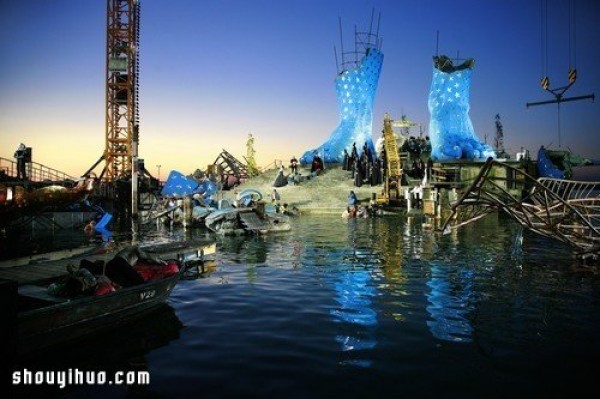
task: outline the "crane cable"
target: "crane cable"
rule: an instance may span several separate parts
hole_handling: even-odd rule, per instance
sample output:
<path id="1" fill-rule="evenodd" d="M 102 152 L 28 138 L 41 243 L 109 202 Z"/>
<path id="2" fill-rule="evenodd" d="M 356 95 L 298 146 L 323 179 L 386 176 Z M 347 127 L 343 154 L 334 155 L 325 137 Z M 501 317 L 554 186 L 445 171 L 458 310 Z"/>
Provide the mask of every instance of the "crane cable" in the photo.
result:
<path id="1" fill-rule="evenodd" d="M 569 70 L 576 69 L 576 4 L 575 0 L 570 0 L 569 3 Z M 570 39 L 572 35 L 572 40 Z"/>
<path id="2" fill-rule="evenodd" d="M 545 79 L 547 76 L 547 61 L 548 57 L 547 52 L 547 7 L 547 0 L 540 0 L 540 8 L 541 36 L 540 34 L 541 42 L 541 69 L 542 75 Z"/>

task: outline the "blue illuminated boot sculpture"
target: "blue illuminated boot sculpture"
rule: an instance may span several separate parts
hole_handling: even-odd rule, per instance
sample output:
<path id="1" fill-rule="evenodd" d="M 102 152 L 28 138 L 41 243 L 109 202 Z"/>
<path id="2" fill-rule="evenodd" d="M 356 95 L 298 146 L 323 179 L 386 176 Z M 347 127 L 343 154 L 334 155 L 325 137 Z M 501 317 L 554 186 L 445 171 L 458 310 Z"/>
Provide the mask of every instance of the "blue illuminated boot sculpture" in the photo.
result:
<path id="1" fill-rule="evenodd" d="M 433 77 L 428 104 L 431 118 L 429 127 L 429 131 L 432 147 L 432 159 L 439 161 L 444 161 L 460 159 L 484 159 L 495 156 L 493 149 L 488 145 L 481 142 L 475 134 L 472 123 L 468 115 L 470 107 L 469 102 L 469 96 L 471 76 L 474 60 L 470 58 L 460 65 L 454 66 L 449 58 L 445 56 L 435 56 L 434 60 Z"/>
<path id="2" fill-rule="evenodd" d="M 301 164 L 311 164 L 315 152 L 327 163 L 342 163 L 344 148 L 350 155 L 354 142 L 361 155 L 363 146 L 366 142 L 371 154 L 375 153 L 372 137 L 372 108 L 383 61 L 383 55 L 377 48 L 367 48 L 364 56 L 355 68 L 342 71 L 335 80 L 336 95 L 340 118 L 339 124 L 326 142 L 319 147 L 305 152 L 300 159 Z"/>

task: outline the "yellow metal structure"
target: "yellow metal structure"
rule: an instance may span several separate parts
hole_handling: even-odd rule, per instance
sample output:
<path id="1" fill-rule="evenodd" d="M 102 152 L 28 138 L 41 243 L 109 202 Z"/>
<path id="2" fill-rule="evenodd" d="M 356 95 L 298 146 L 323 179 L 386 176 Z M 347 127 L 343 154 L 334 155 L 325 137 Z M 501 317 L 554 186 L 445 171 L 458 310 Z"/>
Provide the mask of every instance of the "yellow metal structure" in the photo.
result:
<path id="1" fill-rule="evenodd" d="M 386 202 L 397 197 L 397 191 L 401 181 L 402 173 L 402 164 L 397 146 L 396 137 L 393 130 L 393 124 L 394 122 L 386 112 L 384 119 L 384 128 L 383 130 L 384 146 L 386 152 L 387 164 L 386 166 L 387 174 L 384 184 L 384 197 L 381 202 Z"/>
<path id="2" fill-rule="evenodd" d="M 133 141 L 137 141 L 137 132 L 139 124 L 138 96 L 137 92 L 138 84 L 139 15 L 139 0 L 107 0 L 107 24 L 106 83 L 105 148 L 104 152 L 105 166 L 104 180 L 111 181 L 132 173 L 132 160 L 136 151 Z"/>
<path id="3" fill-rule="evenodd" d="M 393 131 L 392 121 L 387 113 L 384 117 L 384 147 L 386 151 L 387 161 L 387 169 L 389 177 L 394 177 L 401 176 L 402 171 L 402 167 L 398 150 L 397 145 L 396 138 Z"/>
<path id="4" fill-rule="evenodd" d="M 421 129 L 421 124 L 414 122 L 413 122 L 409 120 L 403 115 L 401 119 L 396 121 L 397 120 L 392 120 L 392 127 L 399 128 L 400 128 L 402 133 L 408 136 L 410 128 L 412 127 L 416 127 L 418 126 L 420 131 L 420 135 L 422 134 Z"/>

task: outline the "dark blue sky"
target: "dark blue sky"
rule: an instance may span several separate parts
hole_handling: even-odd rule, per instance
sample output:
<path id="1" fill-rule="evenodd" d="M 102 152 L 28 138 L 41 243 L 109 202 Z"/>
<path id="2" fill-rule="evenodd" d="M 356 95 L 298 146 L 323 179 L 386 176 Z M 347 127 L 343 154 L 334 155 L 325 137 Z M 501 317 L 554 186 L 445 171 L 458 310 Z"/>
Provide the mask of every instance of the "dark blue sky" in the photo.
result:
<path id="1" fill-rule="evenodd" d="M 148 165 L 162 164 L 164 174 L 172 168 L 187 173 L 213 162 L 223 147 L 242 158 L 248 133 L 253 133 L 259 164 L 265 165 L 275 159 L 288 159 L 324 142 L 338 123 L 334 86 L 336 68 L 333 46 L 339 46 L 338 17 L 342 18 L 346 50 L 351 46 L 355 23 L 360 30 L 368 29 L 372 8 L 381 13 L 380 33 L 385 57 L 375 103 L 373 128 L 375 140 L 379 135 L 385 111 L 398 120 L 402 113 L 428 128 L 429 118 L 427 103 L 438 29 L 440 54 L 475 58 L 470 114 L 477 135 L 491 143 L 495 132 L 494 115 L 501 114 L 507 148 L 518 151 L 522 146 L 535 152 L 541 144 L 558 146 L 556 105 L 525 109 L 526 102 L 552 99 L 538 84 L 544 72 L 542 59 L 540 1 L 493 0 L 413 1 L 314 0 L 248 1 L 141 0 L 141 152 Z M 10 157 L 21 140 L 34 148 L 34 160 L 74 174 L 81 173 L 101 155 L 104 147 L 104 101 L 106 18 L 106 0 L 40 0 L 18 1 L 0 0 L 0 132 L 1 156 Z M 593 0 L 575 1 L 576 58 L 571 51 L 571 65 L 578 67 L 578 82 L 566 94 L 572 96 L 600 92 L 600 2 Z M 600 158 L 600 106 L 588 100 L 562 104 L 562 146 L 588 157 Z M 569 0 L 548 0 L 548 72 L 552 87 L 566 85 L 569 66 Z M 66 159 L 65 150 L 74 155 Z"/>

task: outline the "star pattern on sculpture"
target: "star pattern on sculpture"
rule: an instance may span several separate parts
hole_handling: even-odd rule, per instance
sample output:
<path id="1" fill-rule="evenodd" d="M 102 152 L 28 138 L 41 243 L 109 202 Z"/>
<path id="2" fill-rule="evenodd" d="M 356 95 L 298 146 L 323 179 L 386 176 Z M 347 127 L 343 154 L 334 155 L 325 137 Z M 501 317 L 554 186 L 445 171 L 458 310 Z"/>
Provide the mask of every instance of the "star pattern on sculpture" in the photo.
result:
<path id="1" fill-rule="evenodd" d="M 442 71 L 434 67 L 433 72 L 433 78 L 429 98 L 429 107 L 431 115 L 430 128 L 430 134 L 432 145 L 432 157 L 440 161 L 460 158 L 471 159 L 485 158 L 489 156 L 495 156 L 492 149 L 487 145 L 479 141 L 474 131 L 468 114 L 469 108 L 469 97 L 471 70 L 467 70 L 448 72 Z"/>
<path id="2" fill-rule="evenodd" d="M 326 162 L 341 162 L 343 158 L 343 150 L 350 152 L 354 142 L 360 150 L 366 142 L 371 151 L 375 151 L 371 136 L 372 128 L 372 108 L 384 54 L 373 48 L 366 51 L 365 55 L 355 69 L 346 70 L 339 74 L 335 82 L 338 104 L 338 109 L 340 113 L 340 121 L 338 126 L 332 133 L 328 141 L 316 149 L 306 151 L 299 161 L 303 164 L 311 163 L 315 152 L 319 152 Z"/>

